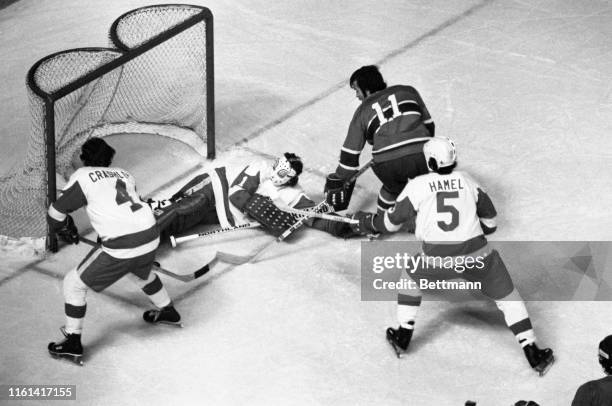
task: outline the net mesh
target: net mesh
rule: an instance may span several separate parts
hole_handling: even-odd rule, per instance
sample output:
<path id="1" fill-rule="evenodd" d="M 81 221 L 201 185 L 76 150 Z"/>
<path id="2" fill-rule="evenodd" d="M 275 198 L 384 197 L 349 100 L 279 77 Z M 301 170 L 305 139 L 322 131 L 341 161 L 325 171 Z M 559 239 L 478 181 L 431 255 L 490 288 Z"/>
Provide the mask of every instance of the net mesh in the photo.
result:
<path id="1" fill-rule="evenodd" d="M 57 175 L 66 179 L 72 171 L 73 158 L 84 141 L 93 136 L 102 136 L 118 133 L 150 133 L 171 137 L 187 143 L 204 155 L 206 150 L 207 116 L 207 68 L 206 25 L 209 21 L 205 18 L 136 57 L 56 100 L 54 104 L 56 167 Z M 112 26 L 110 35 L 112 48 L 85 48 L 66 51 L 51 55 L 38 62 L 30 77 L 38 91 L 28 88 L 31 117 L 31 126 L 27 152 L 23 164 L 0 179 L 0 235 L 16 238 L 25 237 L 42 238 L 46 237 L 47 180 L 48 176 L 45 125 L 45 103 L 41 94 L 51 95 L 67 87 L 83 76 L 128 54 L 158 35 L 165 35 L 171 28 L 186 24 L 190 18 L 202 12 L 201 7 L 175 5 L 145 7 L 123 15 Z"/>

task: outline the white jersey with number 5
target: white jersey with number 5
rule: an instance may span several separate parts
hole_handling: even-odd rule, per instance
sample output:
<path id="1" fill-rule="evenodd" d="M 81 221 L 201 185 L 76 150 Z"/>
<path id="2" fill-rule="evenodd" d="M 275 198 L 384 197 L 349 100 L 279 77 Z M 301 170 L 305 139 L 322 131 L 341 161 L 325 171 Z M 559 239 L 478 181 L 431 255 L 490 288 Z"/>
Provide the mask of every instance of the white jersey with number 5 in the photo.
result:
<path id="1" fill-rule="evenodd" d="M 416 221 L 415 235 L 418 239 L 429 242 L 440 241 L 465 241 L 477 236 L 483 234 L 476 206 L 478 199 L 478 186 L 475 181 L 465 173 L 460 171 L 455 171 L 448 175 L 440 175 L 433 172 L 416 178 L 410 181 L 397 200 L 402 198 L 404 194 L 409 198 L 418 214 Z"/>
<path id="2" fill-rule="evenodd" d="M 402 223 L 416 216 L 415 236 L 420 240 L 430 243 L 441 242 L 463 242 L 484 234 L 481 222 L 488 227 L 495 227 L 495 220 L 496 212 L 488 196 L 477 183 L 466 173 L 462 171 L 454 171 L 450 174 L 442 175 L 433 172 L 417 177 L 409 182 L 398 197 L 395 206 L 389 210 L 380 226 L 387 231 L 398 231 Z"/>
<path id="3" fill-rule="evenodd" d="M 153 246 L 157 247 L 157 235 L 156 222 L 150 207 L 140 199 L 137 193 L 134 177 L 128 172 L 119 168 L 93 167 L 84 167 L 79 169 L 72 175 L 64 188 L 60 197 L 53 205 L 56 210 L 64 214 L 69 213 L 81 207 L 85 207 L 93 228 L 102 240 L 107 251 L 112 251 L 120 255 L 116 250 L 126 248 L 130 249 L 142 247 L 141 251 L 145 251 Z"/>

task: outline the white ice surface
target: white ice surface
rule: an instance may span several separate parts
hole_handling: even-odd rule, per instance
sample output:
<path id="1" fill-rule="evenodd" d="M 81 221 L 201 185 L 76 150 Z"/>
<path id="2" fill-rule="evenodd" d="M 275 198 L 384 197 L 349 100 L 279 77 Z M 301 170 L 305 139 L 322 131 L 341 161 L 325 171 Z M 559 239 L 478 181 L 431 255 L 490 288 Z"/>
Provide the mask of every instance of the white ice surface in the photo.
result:
<path id="1" fill-rule="evenodd" d="M 192 1 L 210 8 L 215 16 L 215 59 L 218 160 L 206 163 L 181 144 L 139 135 L 112 139 L 120 147 L 117 161 L 135 173 L 144 194 L 164 197 L 203 166 L 241 165 L 255 156 L 295 151 L 304 157 L 308 170 L 300 179 L 313 198 L 320 199 L 324 173 L 333 170 L 346 129 L 357 102 L 346 82 L 353 69 L 365 64 L 378 63 L 388 83 L 412 84 L 420 91 L 435 120 L 438 134 L 456 139 L 461 166 L 485 184 L 500 213 L 497 240 L 611 240 L 610 183 L 612 118 L 611 5 L 608 1 L 351 1 Z M 354 404 L 461 405 L 469 398 L 481 405 L 508 405 L 520 399 L 534 399 L 542 405 L 569 405 L 579 383 L 601 376 L 595 358 L 597 341 L 612 332 L 610 302 L 527 302 L 540 342 L 555 349 L 559 361 L 544 378 L 535 377 L 493 303 L 477 301 L 461 304 L 444 301 L 424 301 L 410 352 L 404 360 L 396 360 L 384 339 L 384 328 L 395 323 L 393 302 L 360 302 L 360 242 L 339 240 L 314 230 L 304 230 L 297 238 L 268 250 L 257 263 L 235 267 L 225 265 L 189 285 L 163 277 L 187 324 L 183 330 L 145 326 L 139 316 L 148 305 L 144 296 L 123 280 L 103 294 L 90 294 L 83 341 L 88 355 L 84 369 L 49 359 L 45 346 L 60 337 L 57 329 L 63 322 L 62 276 L 88 252 L 84 245 L 66 247 L 57 254 L 33 261 L 24 256 L 0 254 L 0 384 L 77 384 L 78 405 L 259 404 Z M 114 18 L 149 1 L 21 0 L 0 11 L 0 81 L 0 174 L 22 161 L 30 124 L 24 78 L 29 66 L 50 53 L 69 48 L 106 45 L 106 33 Z M 159 259 L 169 268 L 191 270 L 218 249 L 244 253 L 270 240 L 262 231 L 252 230 L 216 237 L 209 245 L 197 240 L 176 251 L 164 246 Z M 373 209 L 379 182 L 368 172 L 359 182 L 351 209 Z M 539 269 L 510 269 L 519 288 L 531 291 Z M 78 224 L 88 230 L 81 213 Z M 413 239 L 408 234 L 392 239 Z"/>

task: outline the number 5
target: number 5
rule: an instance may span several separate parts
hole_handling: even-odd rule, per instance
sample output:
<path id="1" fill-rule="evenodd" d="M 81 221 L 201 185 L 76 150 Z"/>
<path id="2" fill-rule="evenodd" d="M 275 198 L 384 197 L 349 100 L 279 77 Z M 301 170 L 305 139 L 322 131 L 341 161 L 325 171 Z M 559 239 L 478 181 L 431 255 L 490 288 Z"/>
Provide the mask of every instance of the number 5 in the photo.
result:
<path id="1" fill-rule="evenodd" d="M 444 231 L 451 231 L 458 227 L 459 221 L 459 213 L 457 209 L 452 205 L 446 205 L 445 199 L 459 198 L 459 191 L 454 191 L 452 192 L 438 192 L 436 196 L 437 198 L 437 213 L 451 213 L 451 219 L 449 223 L 438 221 L 437 223 L 440 229 Z"/>

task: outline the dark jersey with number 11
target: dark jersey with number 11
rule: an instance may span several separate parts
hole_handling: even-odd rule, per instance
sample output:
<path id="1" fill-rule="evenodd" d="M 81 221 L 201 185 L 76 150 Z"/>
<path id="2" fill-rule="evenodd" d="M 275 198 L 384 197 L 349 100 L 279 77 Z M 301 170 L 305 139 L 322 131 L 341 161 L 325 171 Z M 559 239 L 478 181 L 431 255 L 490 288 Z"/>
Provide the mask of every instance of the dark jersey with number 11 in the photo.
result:
<path id="1" fill-rule="evenodd" d="M 401 85 L 396 85 L 376 92 L 367 97 L 357 109 L 350 123 L 347 135 L 341 150 L 340 162 L 336 172 L 343 178 L 349 176 L 359 168 L 359 156 L 367 141 L 372 146 L 372 155 L 375 162 L 385 162 L 405 155 L 422 152 L 422 144 L 430 138 L 430 134 L 425 124 L 431 123 L 432 119 L 418 91 L 411 86 Z"/>

